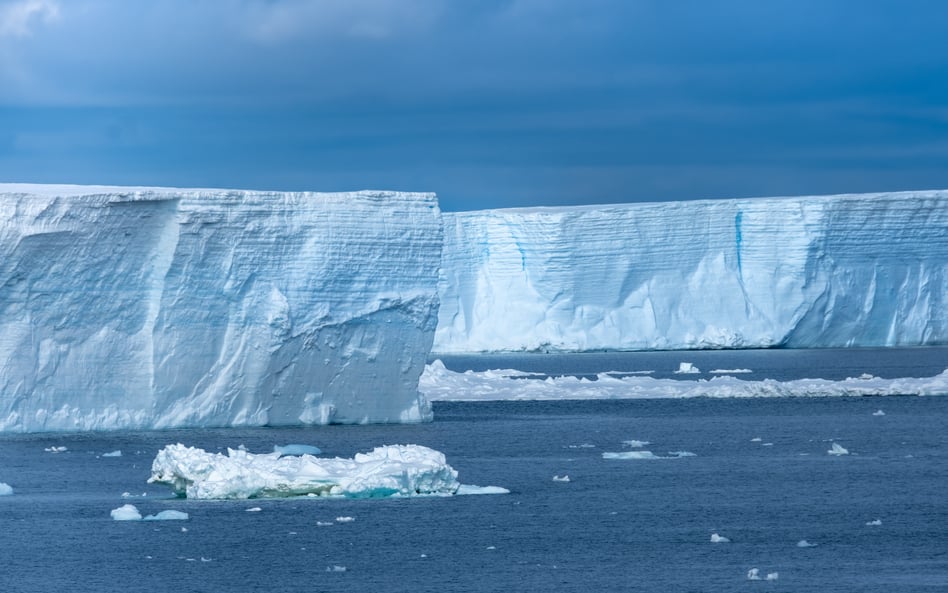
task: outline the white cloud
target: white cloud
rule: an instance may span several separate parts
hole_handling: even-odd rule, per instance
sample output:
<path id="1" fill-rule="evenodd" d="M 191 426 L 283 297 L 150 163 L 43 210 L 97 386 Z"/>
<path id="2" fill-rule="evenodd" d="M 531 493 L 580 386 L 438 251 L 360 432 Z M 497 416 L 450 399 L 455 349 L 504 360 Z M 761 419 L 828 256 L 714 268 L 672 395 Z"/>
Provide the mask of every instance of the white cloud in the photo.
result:
<path id="1" fill-rule="evenodd" d="M 54 0 L 17 0 L 0 4 L 0 37 L 24 37 L 32 35 L 34 25 L 39 22 L 48 23 L 56 20 L 59 16 L 60 5 Z"/>

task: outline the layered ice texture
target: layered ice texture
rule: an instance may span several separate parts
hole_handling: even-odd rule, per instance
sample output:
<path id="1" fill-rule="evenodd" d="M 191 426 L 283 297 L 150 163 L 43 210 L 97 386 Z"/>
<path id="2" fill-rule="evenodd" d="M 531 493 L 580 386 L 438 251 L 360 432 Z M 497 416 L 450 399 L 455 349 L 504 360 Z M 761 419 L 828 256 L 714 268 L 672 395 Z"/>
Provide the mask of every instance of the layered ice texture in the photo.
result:
<path id="1" fill-rule="evenodd" d="M 948 191 L 871 194 L 574 207 L 491 210 L 443 214 L 445 231 L 440 314 L 434 352 L 634 350 L 714 348 L 896 346 L 948 343 Z"/>
<path id="2" fill-rule="evenodd" d="M 170 485 L 177 495 L 199 499 L 241 499 L 263 497 L 282 497 L 306 495 L 364 498 L 429 495 L 451 495 L 457 493 L 460 487 L 455 470 L 449 465 L 441 452 L 419 445 L 393 445 L 377 447 L 368 453 L 360 453 L 351 458 L 323 458 L 306 454 L 298 456 L 281 456 L 280 452 L 257 454 L 229 448 L 227 454 L 211 453 L 199 448 L 176 444 L 161 449 L 153 462 L 150 482 Z"/>
<path id="3" fill-rule="evenodd" d="M 421 421 L 430 418 L 430 408 L 416 388 L 437 324 L 437 283 L 442 241 L 441 219 L 435 195 L 387 192 L 309 193 L 22 185 L 0 184 L 0 431 L 35 431 Z"/>

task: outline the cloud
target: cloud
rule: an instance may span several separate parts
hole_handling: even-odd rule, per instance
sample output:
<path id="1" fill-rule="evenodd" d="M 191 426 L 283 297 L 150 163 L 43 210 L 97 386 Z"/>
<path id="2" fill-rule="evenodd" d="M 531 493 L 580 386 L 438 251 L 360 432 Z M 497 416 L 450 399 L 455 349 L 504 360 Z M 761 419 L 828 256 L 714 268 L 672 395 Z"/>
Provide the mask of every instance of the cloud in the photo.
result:
<path id="1" fill-rule="evenodd" d="M 58 2 L 51 0 L 18 0 L 0 4 L 0 37 L 27 37 L 33 34 L 33 28 L 37 22 L 48 23 L 58 19 L 60 8 Z"/>

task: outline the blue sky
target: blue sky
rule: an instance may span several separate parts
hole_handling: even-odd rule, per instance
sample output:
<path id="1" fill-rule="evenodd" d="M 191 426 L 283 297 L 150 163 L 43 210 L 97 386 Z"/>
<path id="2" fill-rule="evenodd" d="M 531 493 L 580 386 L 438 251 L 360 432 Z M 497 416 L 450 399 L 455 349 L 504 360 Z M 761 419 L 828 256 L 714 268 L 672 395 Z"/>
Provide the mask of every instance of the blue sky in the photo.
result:
<path id="1" fill-rule="evenodd" d="M 939 1 L 677 0 L 161 0 L 0 0 L 0 181 L 121 184 L 331 191 L 369 188 L 436 191 L 445 211 L 498 207 L 948 188 L 948 3 Z"/>

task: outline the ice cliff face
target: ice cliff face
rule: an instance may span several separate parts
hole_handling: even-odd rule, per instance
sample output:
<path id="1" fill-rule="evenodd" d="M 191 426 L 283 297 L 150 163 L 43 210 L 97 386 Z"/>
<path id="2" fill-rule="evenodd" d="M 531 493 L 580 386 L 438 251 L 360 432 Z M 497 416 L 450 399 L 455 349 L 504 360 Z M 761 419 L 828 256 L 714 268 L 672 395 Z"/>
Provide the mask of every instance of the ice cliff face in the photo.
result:
<path id="1" fill-rule="evenodd" d="M 948 190 L 836 196 L 640 204 L 614 206 L 495 210 L 444 214 L 445 240 L 440 287 L 442 307 L 433 350 L 440 353 L 519 350 L 664 349 L 788 346 L 793 347 L 886 346 L 948 343 Z"/>
<path id="2" fill-rule="evenodd" d="M 16 185 L 0 184 L 0 431 L 29 431 L 202 426 L 419 421 L 430 417 L 430 408 L 416 390 L 437 322 L 437 277 L 442 241 L 440 215 L 434 195 L 373 192 L 335 194 Z"/>

